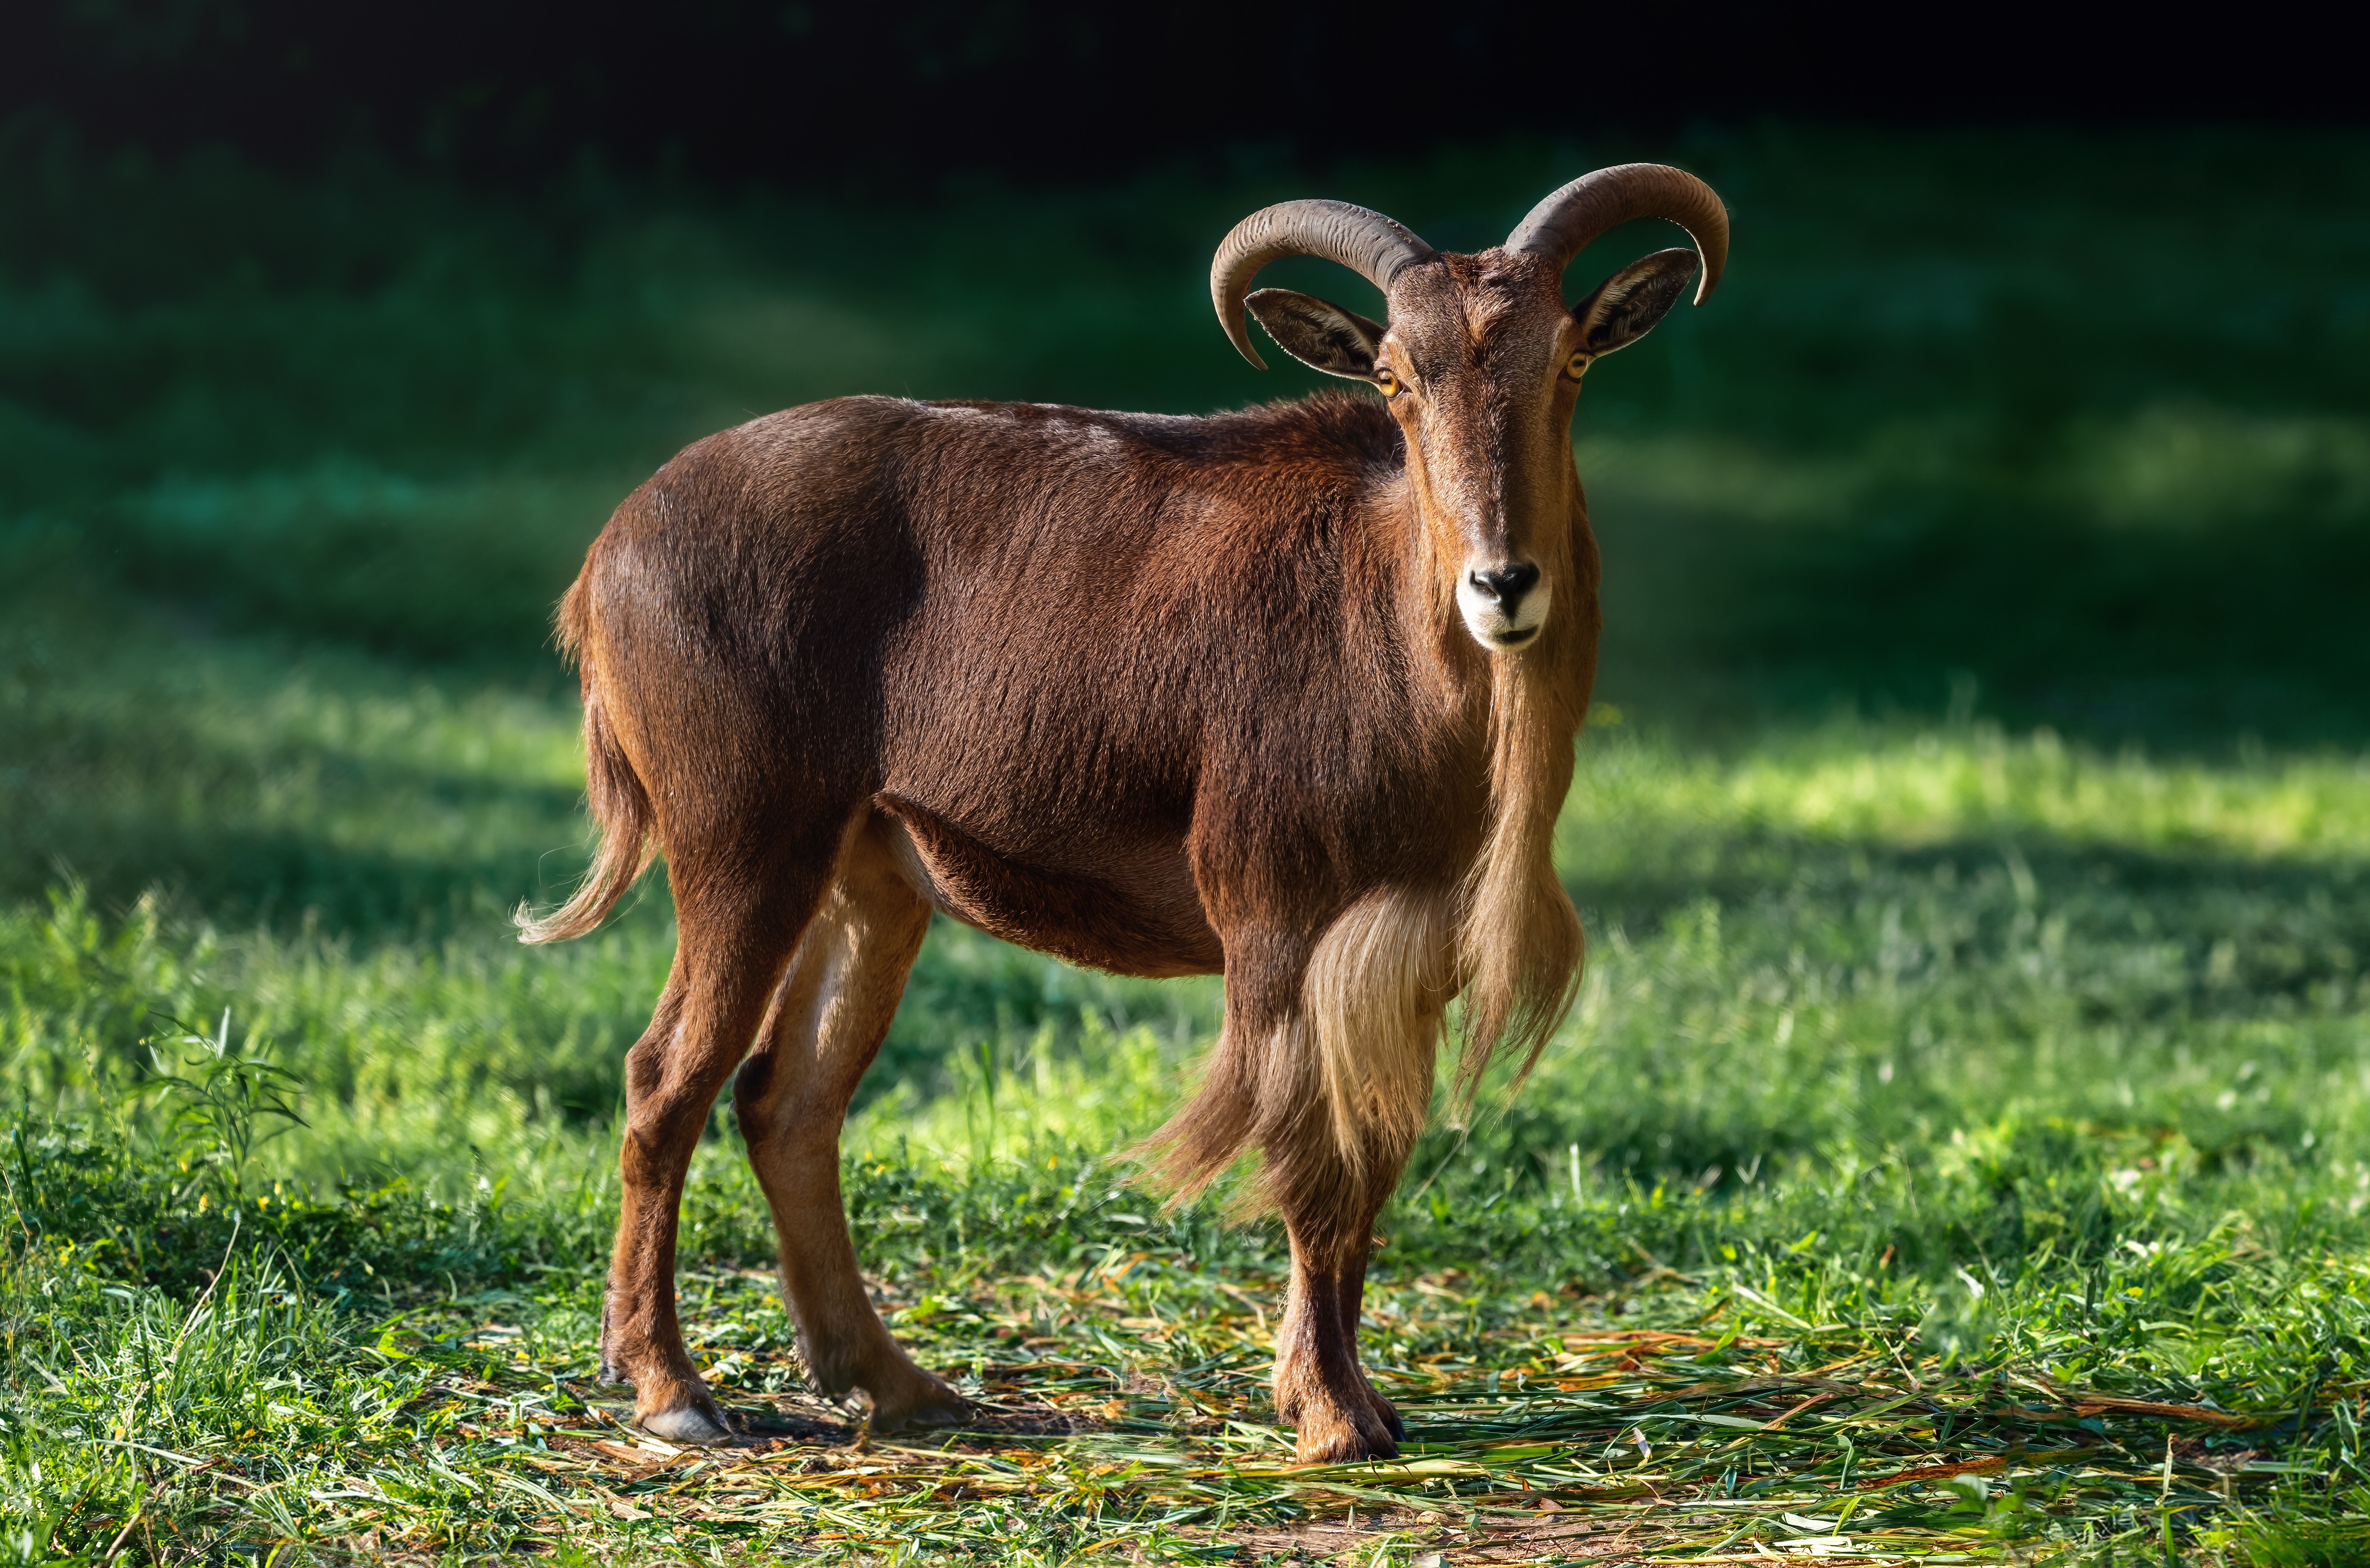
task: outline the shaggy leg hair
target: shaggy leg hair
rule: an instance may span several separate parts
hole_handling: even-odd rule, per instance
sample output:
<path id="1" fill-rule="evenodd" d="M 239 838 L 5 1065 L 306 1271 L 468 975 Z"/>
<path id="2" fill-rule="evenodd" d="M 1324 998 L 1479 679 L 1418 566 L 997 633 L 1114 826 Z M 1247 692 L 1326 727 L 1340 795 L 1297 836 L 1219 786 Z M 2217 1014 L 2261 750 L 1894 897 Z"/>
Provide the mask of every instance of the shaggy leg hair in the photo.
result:
<path id="1" fill-rule="evenodd" d="M 1156 1172 L 1184 1196 L 1201 1189 L 1249 1147 L 1266 1153 L 1262 1179 L 1249 1197 L 1249 1207 L 1303 1208 L 1333 1201 L 1346 1214 L 1361 1206 L 1377 1172 L 1397 1173 L 1424 1124 L 1445 1007 L 1455 987 L 1454 898 L 1450 891 L 1384 887 L 1367 894 L 1340 914 L 1295 964 L 1284 954 L 1229 965 L 1227 1018 L 1197 1095 L 1145 1145 Z"/>
<path id="2" fill-rule="evenodd" d="M 1428 1111 L 1443 1016 L 1455 979 L 1453 891 L 1382 887 L 1337 917 L 1306 955 L 1262 952 L 1248 943 L 1230 954 L 1226 1022 L 1201 1093 L 1155 1140 L 1161 1170 L 1185 1192 L 1203 1185 L 1250 1145 L 1265 1154 L 1252 1204 L 1271 1204 L 1282 1214 L 1292 1242 L 1293 1275 L 1277 1343 L 1276 1396 L 1279 1416 L 1297 1427 L 1296 1455 L 1302 1462 L 1338 1462 L 1392 1454 L 1404 1425 L 1358 1367 L 1356 1327 L 1375 1218 L 1396 1185 Z"/>

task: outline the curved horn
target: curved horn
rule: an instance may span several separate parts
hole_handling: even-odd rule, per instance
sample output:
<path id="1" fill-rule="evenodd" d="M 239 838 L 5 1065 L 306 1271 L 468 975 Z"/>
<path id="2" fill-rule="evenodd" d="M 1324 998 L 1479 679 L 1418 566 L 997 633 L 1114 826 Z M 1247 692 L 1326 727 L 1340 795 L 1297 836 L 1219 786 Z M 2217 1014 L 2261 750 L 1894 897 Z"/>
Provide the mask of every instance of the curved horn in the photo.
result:
<path id="1" fill-rule="evenodd" d="M 1619 223 L 1644 217 L 1660 217 L 1676 223 L 1689 234 L 1702 260 L 1702 273 L 1694 302 L 1699 305 L 1708 298 L 1723 270 L 1729 242 L 1729 219 L 1720 198 L 1703 181 L 1677 168 L 1655 164 L 1630 164 L 1603 168 L 1570 182 L 1541 200 L 1507 237 L 1504 250 L 1552 257 L 1559 269 L 1569 264 L 1587 244 Z"/>
<path id="2" fill-rule="evenodd" d="M 1304 199 L 1267 207 L 1238 223 L 1218 247 L 1211 269 L 1212 299 L 1230 339 L 1252 366 L 1267 368 L 1252 344 L 1245 320 L 1245 301 L 1251 280 L 1264 266 L 1290 255 L 1314 255 L 1348 267 L 1385 292 L 1402 269 L 1430 259 L 1435 253 L 1425 242 L 1389 217 L 1346 202 Z"/>

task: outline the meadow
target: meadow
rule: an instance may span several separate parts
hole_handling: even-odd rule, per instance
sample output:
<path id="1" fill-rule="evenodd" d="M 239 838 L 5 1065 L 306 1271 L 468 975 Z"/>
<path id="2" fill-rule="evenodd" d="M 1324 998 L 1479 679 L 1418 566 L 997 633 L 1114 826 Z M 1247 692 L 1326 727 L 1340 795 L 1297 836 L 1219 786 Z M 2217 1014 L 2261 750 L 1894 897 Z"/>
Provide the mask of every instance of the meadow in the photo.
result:
<path id="1" fill-rule="evenodd" d="M 296 181 L 217 159 L 101 162 L 20 141 L 0 153 L 0 1561 L 1248 1562 L 1869 1561 L 2344 1564 L 2370 1559 L 2370 141 L 2336 133 L 1878 135 L 1778 126 L 1651 147 L 1515 145 L 1314 173 L 1253 155 L 1088 192 L 966 188 L 878 203 L 581 179 L 500 199 L 359 166 Z M 1240 365 L 1210 319 L 1203 269 L 1215 237 L 1258 204 L 1320 189 L 1390 211 L 1442 246 L 1481 246 L 1572 171 L 1641 155 L 1703 172 L 1736 214 L 1729 281 L 1593 375 L 1576 436 L 1606 563 L 1606 661 L 1557 852 L 1592 939 L 1582 999 L 1528 1084 L 1429 1133 L 1384 1230 L 1363 1344 L 1412 1433 L 1397 1464 L 1294 1471 L 1262 1389 L 1284 1261 L 1278 1233 L 1136 1185 L 1124 1150 L 1160 1119 L 1216 1027 L 1217 982 L 1138 982 L 1071 970 L 949 924 L 935 929 L 844 1145 L 857 1248 L 900 1337 L 984 1405 L 972 1431 L 893 1441 L 803 1391 L 762 1204 L 724 1116 L 699 1154 L 685 1219 L 684 1318 L 711 1381 L 763 1440 L 706 1455 L 639 1439 L 590 1374 L 615 1184 L 619 1071 L 672 954 L 662 876 L 603 933 L 561 949 L 520 949 L 510 910 L 556 898 L 584 864 L 573 686 L 548 644 L 548 610 L 614 502 L 681 443 L 760 411 L 849 391 L 1194 410 L 1299 393 L 1316 377 Z M 1573 269 L 1575 291 L 1665 237 L 1616 234 Z M 1354 279 L 1294 263 L 1274 280 L 1376 310 Z"/>

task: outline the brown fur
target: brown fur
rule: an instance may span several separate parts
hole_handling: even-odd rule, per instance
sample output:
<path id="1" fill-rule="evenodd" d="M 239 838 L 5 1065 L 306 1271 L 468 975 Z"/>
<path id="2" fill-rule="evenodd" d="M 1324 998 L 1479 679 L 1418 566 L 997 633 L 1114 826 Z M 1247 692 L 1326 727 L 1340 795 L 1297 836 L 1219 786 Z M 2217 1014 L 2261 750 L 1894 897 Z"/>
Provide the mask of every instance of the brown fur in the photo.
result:
<path id="1" fill-rule="evenodd" d="M 898 1350 L 865 1300 L 837 1201 L 835 1139 L 850 1094 L 885 1032 L 931 909 L 1072 961 L 1132 974 L 1225 973 L 1225 1020 L 1198 1093 L 1156 1140 L 1163 1171 L 1190 1188 L 1256 1149 L 1295 1259 L 1277 1368 L 1277 1405 L 1312 1461 L 1392 1453 L 1398 1418 L 1359 1371 L 1354 1337 L 1373 1224 L 1423 1125 L 1447 1001 L 1465 994 L 1465 1092 L 1501 1046 L 1531 1061 L 1571 1000 L 1582 938 L 1548 853 L 1595 663 L 1597 562 L 1568 441 L 1578 334 L 1547 262 L 1493 252 L 1415 267 L 1394 282 L 1386 339 L 1408 390 L 1387 406 L 1360 392 L 1194 419 L 1022 406 L 847 398 L 760 418 L 688 448 L 619 507 L 560 610 L 561 636 L 582 668 L 591 807 L 604 839 L 582 890 L 524 933 L 538 942 L 589 931 L 662 849 L 677 901 L 682 944 L 650 1030 L 628 1056 L 624 1203 L 604 1332 L 604 1364 L 636 1384 L 638 1418 L 662 1436 L 712 1441 L 725 1428 L 684 1351 L 672 1296 L 674 1215 L 685 1169 L 711 1099 L 742 1058 L 735 1103 L 779 1230 L 785 1290 L 819 1384 L 869 1393 L 876 1425 L 956 1418 L 961 1402 Z M 1457 576 L 1469 560 L 1529 557 L 1554 605 L 1536 641 L 1513 652 L 1485 649 L 1458 623 Z"/>

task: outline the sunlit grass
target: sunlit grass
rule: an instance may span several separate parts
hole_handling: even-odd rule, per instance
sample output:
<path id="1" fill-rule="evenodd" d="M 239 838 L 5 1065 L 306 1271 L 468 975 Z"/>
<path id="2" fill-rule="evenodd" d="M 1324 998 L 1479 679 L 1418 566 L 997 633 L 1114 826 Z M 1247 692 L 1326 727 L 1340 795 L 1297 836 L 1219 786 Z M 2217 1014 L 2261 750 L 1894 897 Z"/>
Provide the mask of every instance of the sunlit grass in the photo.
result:
<path id="1" fill-rule="evenodd" d="M 2370 863 L 2370 755 L 2330 751 L 2258 757 L 2241 766 L 2147 755 L 2134 747 L 2102 754 L 2069 744 L 2047 727 L 2016 737 L 1987 722 L 1945 729 L 1845 724 L 1766 738 L 1748 753 L 1720 758 L 1593 729 L 1582 780 L 1559 826 L 1559 844 L 1568 863 L 1585 860 L 1600 840 L 1625 841 L 1697 830 L 1715 835 L 1754 830 L 1859 841 L 1904 850 L 1964 841 L 2044 835 L 2070 846 L 2175 855 L 2292 856 Z"/>

